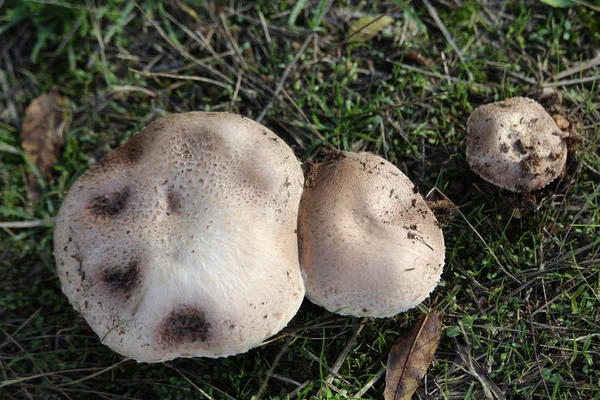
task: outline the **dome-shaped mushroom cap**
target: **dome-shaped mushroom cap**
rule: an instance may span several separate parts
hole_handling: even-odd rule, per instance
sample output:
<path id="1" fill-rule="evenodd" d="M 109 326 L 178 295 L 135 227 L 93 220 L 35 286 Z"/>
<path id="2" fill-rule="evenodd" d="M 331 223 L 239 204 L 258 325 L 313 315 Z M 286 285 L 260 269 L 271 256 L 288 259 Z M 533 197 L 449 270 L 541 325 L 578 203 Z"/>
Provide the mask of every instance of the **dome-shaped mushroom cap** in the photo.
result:
<path id="1" fill-rule="evenodd" d="M 290 148 L 272 132 L 250 119 L 233 114 L 193 112 L 171 116 L 155 121 L 92 167 L 77 180 L 66 197 L 58 215 L 54 239 L 57 268 L 64 292 L 107 346 L 123 355 L 143 362 L 155 362 L 190 356 L 220 357 L 240 353 L 258 345 L 283 328 L 296 313 L 303 299 L 304 289 L 299 264 L 296 232 L 298 207 L 303 185 L 303 174 L 299 163 Z"/>
<path id="2" fill-rule="evenodd" d="M 532 99 L 518 97 L 491 104 L 481 106 L 472 113 L 467 123 L 466 150 L 467 160 L 471 168 L 484 179 L 497 186 L 515 192 L 529 192 L 542 188 L 559 176 L 565 166 L 567 155 L 567 147 L 560 129 L 552 117 L 545 111 L 543 107 Z"/>
<path id="3" fill-rule="evenodd" d="M 423 301 L 436 286 L 443 270 L 445 248 L 442 232 L 433 214 L 412 183 L 399 169 L 382 158 L 369 153 L 354 153 L 342 152 L 329 161 L 311 166 L 300 205 L 298 228 L 302 266 L 308 299 L 330 311 L 346 315 L 377 317 L 391 316 L 414 307 Z"/>

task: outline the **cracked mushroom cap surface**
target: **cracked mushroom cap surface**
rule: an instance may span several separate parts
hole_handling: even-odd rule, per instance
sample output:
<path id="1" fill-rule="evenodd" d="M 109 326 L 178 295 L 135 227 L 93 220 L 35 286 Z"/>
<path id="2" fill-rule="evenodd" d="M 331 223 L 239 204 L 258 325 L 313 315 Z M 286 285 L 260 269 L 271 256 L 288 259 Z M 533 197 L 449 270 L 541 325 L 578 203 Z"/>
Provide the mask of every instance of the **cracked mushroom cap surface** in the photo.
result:
<path id="1" fill-rule="evenodd" d="M 411 181 L 396 167 L 382 158 L 370 153 L 339 152 L 327 162 L 311 165 L 300 205 L 298 229 L 300 244 L 301 263 L 308 299 L 330 311 L 346 315 L 373 317 L 388 317 L 415 307 L 424 300 L 437 285 L 443 269 L 445 249 L 443 235 L 435 217 Z"/>
<path id="2" fill-rule="evenodd" d="M 563 170 L 567 160 L 567 148 L 562 131 L 543 107 L 532 99 L 518 97 L 478 107 L 471 115 L 467 123 L 466 150 L 467 161 L 474 172 L 490 183 L 509 191 L 525 193 L 542 188 L 559 176 Z"/>
<path id="3" fill-rule="evenodd" d="M 298 207 L 304 180 L 300 164 L 290 148 L 270 130 L 245 117 L 224 113 L 191 112 L 165 117 L 152 123 L 94 165 L 75 182 L 64 200 L 57 218 L 54 240 L 57 269 L 64 293 L 106 345 L 121 355 L 143 362 L 158 362 L 180 357 L 223 357 L 247 351 L 282 329 L 296 313 L 303 299 L 304 288 L 299 265 L 296 229 Z"/>

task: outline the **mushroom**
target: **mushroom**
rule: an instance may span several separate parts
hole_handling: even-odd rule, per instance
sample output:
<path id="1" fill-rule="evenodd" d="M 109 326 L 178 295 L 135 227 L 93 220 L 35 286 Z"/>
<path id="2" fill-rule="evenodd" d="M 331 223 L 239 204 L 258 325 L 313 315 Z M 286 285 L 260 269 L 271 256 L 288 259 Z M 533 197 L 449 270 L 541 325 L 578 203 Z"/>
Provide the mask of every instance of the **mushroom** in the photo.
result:
<path id="1" fill-rule="evenodd" d="M 443 269 L 445 249 L 443 235 L 435 217 L 411 181 L 396 166 L 373 154 L 364 152 L 358 153 L 338 152 L 326 162 L 311 165 L 300 204 L 298 230 L 299 234 L 301 263 L 308 299 L 330 311 L 346 315 L 374 317 L 388 317 L 415 307 L 424 300 L 437 285 Z"/>
<path id="2" fill-rule="evenodd" d="M 158 362 L 180 357 L 223 357 L 247 351 L 282 329 L 297 312 L 304 296 L 304 288 L 298 260 L 297 213 L 304 180 L 300 164 L 289 147 L 270 130 L 243 116 L 224 113 L 191 112 L 165 117 L 152 123 L 94 165 L 75 182 L 60 208 L 54 238 L 57 269 L 64 293 L 106 345 L 121 355 L 143 362 Z"/>
<path id="3" fill-rule="evenodd" d="M 473 112 L 467 122 L 466 149 L 467 160 L 471 168 L 485 180 L 501 188 L 515 192 L 526 193 L 542 188 L 559 176 L 564 168 L 567 156 L 567 148 L 563 134 L 553 118 L 547 113 L 543 107 L 532 99 L 517 97 L 498 102 L 481 106 Z"/>

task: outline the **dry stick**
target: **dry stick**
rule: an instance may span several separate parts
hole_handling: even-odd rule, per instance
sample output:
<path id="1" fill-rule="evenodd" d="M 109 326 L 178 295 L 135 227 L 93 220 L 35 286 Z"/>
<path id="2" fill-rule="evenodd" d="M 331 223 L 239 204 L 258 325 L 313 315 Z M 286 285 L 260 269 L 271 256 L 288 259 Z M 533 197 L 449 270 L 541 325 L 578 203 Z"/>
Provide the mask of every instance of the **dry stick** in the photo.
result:
<path id="1" fill-rule="evenodd" d="M 214 398 L 212 397 L 204 391 L 193 382 L 184 374 L 178 369 L 175 367 L 166 363 L 164 365 L 170 368 L 175 370 L 178 373 L 195 389 L 205 398 L 209 400 L 214 400 Z"/>
<path id="2" fill-rule="evenodd" d="M 221 20 L 222 27 L 226 37 L 229 43 L 232 47 L 236 54 L 242 66 L 242 68 L 246 70 L 249 69 L 249 66 L 242 54 L 242 52 L 237 43 L 234 39 L 227 25 L 227 20 L 225 14 L 220 14 L 219 16 Z"/>
<path id="3" fill-rule="evenodd" d="M 296 338 L 292 334 L 286 341 L 276 356 L 271 366 L 267 372 L 258 392 L 253 398 L 257 400 L 261 399 L 265 393 L 267 389 L 268 383 L 271 377 L 273 376 L 275 368 L 277 367 L 280 362 L 281 358 L 287 351 L 291 342 Z"/>
<path id="4" fill-rule="evenodd" d="M 204 35 L 200 31 L 194 32 L 189 29 L 168 13 L 165 13 L 166 17 L 175 25 L 184 31 L 189 37 L 208 50 L 215 59 L 219 61 L 221 65 L 222 65 L 233 74 L 240 75 L 239 69 L 227 63 L 223 57 L 236 54 L 235 50 L 232 49 L 220 54 L 217 53 Z M 251 91 L 258 91 L 259 87 L 270 92 L 269 88 L 262 84 L 262 81 L 258 81 L 260 85 L 253 80 L 251 76 L 247 76 L 245 80 L 249 83 L 250 89 L 244 89 L 240 83 L 240 88 L 248 94 L 246 95 L 252 95 Z M 204 62 L 206 59 L 202 59 Z"/>
<path id="5" fill-rule="evenodd" d="M 592 59 L 585 62 L 580 63 L 574 66 L 560 72 L 553 77 L 557 80 L 559 80 L 576 73 L 584 71 L 595 67 L 600 65 L 600 54 Z"/>
<path id="6" fill-rule="evenodd" d="M 198 81 L 208 83 L 215 85 L 220 87 L 227 88 L 227 85 L 219 81 L 213 80 L 213 79 L 195 76 L 182 75 L 166 73 L 155 73 L 145 72 L 131 68 L 130 67 L 130 71 L 143 76 L 150 77 L 163 77 L 172 79 L 176 79 Z"/>
<path id="7" fill-rule="evenodd" d="M 237 98 L 241 87 L 242 80 L 243 74 L 243 70 L 240 69 L 237 79 L 235 87 L 231 97 L 230 107 L 234 107 Z"/>
<path id="8" fill-rule="evenodd" d="M 134 4 L 142 14 L 146 20 L 150 23 L 163 39 L 164 40 L 175 49 L 181 53 L 181 55 L 212 73 L 222 79 L 229 84 L 233 84 L 233 81 L 227 76 L 216 70 L 190 54 L 190 53 L 181 46 L 171 40 L 161 27 L 147 15 L 143 9 L 134 1 Z"/>
<path id="9" fill-rule="evenodd" d="M 54 223 L 56 218 L 55 217 L 46 219 L 33 221 L 16 221 L 0 222 L 0 228 L 22 228 L 24 229 L 29 228 L 33 228 L 48 225 Z"/>
<path id="10" fill-rule="evenodd" d="M 87 380 L 113 369 L 127 361 L 131 361 L 131 359 L 124 359 L 119 362 L 108 367 L 102 369 L 98 371 L 98 367 L 94 368 L 86 368 L 74 369 L 59 371 L 55 371 L 39 374 L 22 377 L 5 381 L 0 382 L 0 388 L 21 383 L 26 381 L 48 376 L 54 376 L 66 373 L 72 373 L 90 371 L 97 371 L 97 372 L 80 379 L 57 385 L 53 385 L 57 388 L 74 384 Z"/>
<path id="11" fill-rule="evenodd" d="M 600 76 L 596 75 L 597 76 L 591 76 L 575 79 L 565 80 L 554 82 L 549 82 L 545 83 L 541 86 L 545 87 L 543 88 L 547 87 L 568 86 L 573 85 L 598 81 L 600 81 Z"/>
<path id="12" fill-rule="evenodd" d="M 467 346 L 461 346 L 456 339 L 454 341 L 457 352 L 463 362 L 468 366 L 468 370 L 460 366 L 459 367 L 477 379 L 480 383 L 484 391 L 485 396 L 490 400 L 496 399 L 499 400 L 506 400 L 506 396 L 496 384 L 488 378 L 484 368 L 474 359 L 467 348 L 472 348 L 471 344 L 462 322 L 459 322 L 459 327 L 465 342 Z"/>
<path id="13" fill-rule="evenodd" d="M 17 377 L 17 373 L 11 368 L 10 364 L 5 366 L 1 359 L 0 360 L 0 371 L 2 371 L 3 375 L 5 378 L 5 380 L 8 380 L 8 376 L 5 371 L 8 371 Z M 29 399 L 33 400 L 33 398 L 27 389 L 27 388 L 21 386 L 25 394 Z"/>
<path id="14" fill-rule="evenodd" d="M 456 209 L 463 219 L 467 224 L 473 231 L 483 244 L 488 251 L 492 256 L 497 263 L 502 272 L 504 273 L 514 281 L 520 285 L 523 283 L 504 268 L 504 267 L 493 251 L 483 238 L 466 217 L 461 211 L 459 207 L 454 204 L 443 192 L 436 187 L 432 188 L 425 197 L 429 198 L 434 191 L 440 194 L 443 198 L 451 203 Z"/>
<path id="15" fill-rule="evenodd" d="M 41 307 L 31 315 L 14 331 L 12 335 L 1 328 L 0 331 L 6 336 L 7 340 L 0 345 L 0 349 L 10 342 L 17 346 L 21 351 L 23 353 L 27 352 L 20 344 L 15 337 L 21 330 L 25 326 L 43 309 Z M 36 361 L 32 359 L 32 363 L 37 371 L 42 375 L 44 373 Z M 7 368 L 16 376 L 18 375 L 9 367 Z M 5 380 L 8 380 L 8 376 L 4 373 Z M 25 391 L 27 394 L 27 389 L 23 388 Z M 62 392 L 59 388 L 58 390 L 62 393 Z"/>
<path id="16" fill-rule="evenodd" d="M 331 143 L 317 130 L 312 126 L 312 122 L 310 120 L 304 112 L 296 102 L 289 94 L 286 90 L 282 91 L 286 98 L 294 108 L 300 115 L 305 122 L 307 126 L 315 136 L 316 135 L 323 143 L 333 147 Z"/>
<path id="17" fill-rule="evenodd" d="M 559 256 L 557 258 L 557 262 L 563 255 L 563 249 L 566 247 L 567 239 L 571 233 L 574 224 L 580 219 L 583 214 L 589 207 L 591 201 L 586 201 L 584 205 L 573 218 L 570 222 L 569 227 L 566 232 L 562 241 L 559 252 Z M 600 187 L 599 185 L 590 196 L 590 199 L 595 198 L 600 192 Z"/>
<path id="18" fill-rule="evenodd" d="M 408 70 L 420 73 L 427 76 L 439 79 L 446 79 L 452 82 L 458 82 L 465 83 L 483 90 L 490 91 L 492 90 L 489 87 L 475 82 L 471 82 L 448 75 L 446 75 L 429 71 L 417 67 L 402 63 L 401 67 Z M 391 63 L 395 63 L 390 60 L 385 60 Z"/>
<path id="19" fill-rule="evenodd" d="M 273 374 L 272 377 L 285 383 L 292 384 L 298 387 L 302 385 L 301 383 L 289 378 L 283 376 L 278 374 Z"/>
<path id="20" fill-rule="evenodd" d="M 10 89 L 6 78 L 4 70 L 0 69 L 0 86 L 1 84 L 3 94 L 6 100 L 7 108 L 13 120 L 15 127 L 19 128 L 20 124 L 17 110 L 14 102 L 9 94 Z"/>
<path id="21" fill-rule="evenodd" d="M 100 30 L 97 14 L 93 14 L 91 18 L 92 26 L 92 30 L 97 40 L 99 47 L 102 64 L 102 70 L 106 85 L 110 88 L 110 81 L 107 70 L 108 70 L 108 65 L 105 52 L 105 46 Z"/>
<path id="22" fill-rule="evenodd" d="M 271 39 L 267 23 L 264 17 L 264 14 L 260 11 L 257 13 L 259 14 L 260 22 L 262 26 L 265 36 L 266 41 L 267 39 L 267 44 L 269 44 L 270 45 L 272 40 Z"/>
<path id="23" fill-rule="evenodd" d="M 442 33 L 457 55 L 459 59 L 464 66 L 469 75 L 469 79 L 473 81 L 473 76 L 470 70 L 466 64 L 466 61 L 460 50 L 453 39 L 451 35 L 440 18 L 437 12 L 428 0 L 423 0 L 423 4 L 425 5 L 434 21 Z"/>
<path id="24" fill-rule="evenodd" d="M 165 13 L 166 17 L 175 25 L 181 29 L 191 38 L 206 49 L 228 70 L 239 77 L 236 83 L 236 88 L 243 92 L 248 96 L 253 98 L 256 97 L 255 93 L 261 90 L 273 94 L 273 90 L 261 80 L 256 78 L 251 74 L 247 74 L 243 75 L 244 69 L 235 67 L 231 65 L 224 60 L 223 56 L 236 55 L 236 49 L 239 50 L 235 45 L 231 36 L 228 30 L 224 29 L 225 35 L 228 41 L 232 41 L 231 49 L 227 52 L 218 54 L 204 35 L 200 31 L 194 32 L 189 29 L 168 13 Z M 248 89 L 244 88 L 241 77 L 242 76 L 244 81 L 248 84 Z M 232 96 L 232 106 L 234 100 L 236 96 Z M 238 9 L 235 14 L 241 11 Z M 242 61 L 245 62 L 245 61 L 242 57 Z"/>
<path id="25" fill-rule="evenodd" d="M 353 386 L 353 385 L 336 372 L 335 372 L 319 358 L 304 347 L 302 347 L 302 349 L 305 353 L 309 355 L 309 357 L 318 363 L 332 375 L 334 376 L 334 378 L 340 379 L 343 383 L 349 386 Z"/>
<path id="26" fill-rule="evenodd" d="M 534 356 L 537 362 L 536 363 L 540 376 L 543 376 L 542 364 L 537 350 L 538 344 L 536 339 L 537 333 L 535 327 L 531 318 L 529 318 L 527 322 L 529 325 L 532 335 L 531 334 L 533 344 L 532 348 Z M 549 389 L 545 379 L 541 379 L 549 399 L 551 397 Z M 530 316 L 532 313 L 530 304 L 528 301 L 527 306 L 527 310 Z M 531 294 L 531 292 L 532 288 L 529 290 Z"/>
<path id="27" fill-rule="evenodd" d="M 87 380 L 93 378 L 111 370 L 115 368 L 124 363 L 132 360 L 128 358 L 126 358 L 116 363 L 97 372 L 91 374 L 82 378 L 69 382 L 61 384 L 55 385 L 57 388 L 68 386 L 86 381 Z"/>
<path id="28" fill-rule="evenodd" d="M 224 65 L 230 67 L 230 65 L 225 63 L 223 58 L 217 53 L 209 42 L 203 34 L 199 30 L 197 33 L 192 31 L 184 25 L 182 24 L 168 12 L 165 12 L 166 18 L 178 27 L 191 38 L 199 44 L 204 47 L 210 52 L 212 56 Z M 224 54 L 226 55 L 231 55 L 235 53 L 232 49 L 229 51 Z M 234 70 L 231 68 L 228 69 L 233 72 Z"/>
<path id="29" fill-rule="evenodd" d="M 130 92 L 140 92 L 145 94 L 151 97 L 156 97 L 156 93 L 148 89 L 141 87 L 129 85 L 124 85 L 120 86 L 113 86 L 111 90 L 107 92 L 106 96 L 109 97 L 117 93 Z"/>
<path id="30" fill-rule="evenodd" d="M 308 46 L 313 37 L 313 34 L 310 34 L 305 40 L 301 47 L 292 60 L 288 65 L 284 71 L 276 87 L 275 92 L 267 104 L 256 119 L 256 122 L 261 122 L 265 117 L 267 113 L 274 104 L 282 89 L 292 69 L 297 63 L 300 58 Z"/>
<path id="31" fill-rule="evenodd" d="M 418 105 L 419 103 L 423 103 L 451 93 L 452 92 L 446 91 L 447 92 L 442 92 L 429 96 L 409 101 L 405 101 L 397 103 L 390 105 L 383 106 L 373 109 L 352 114 L 341 116 L 334 116 L 334 118 L 341 119 L 351 118 L 372 113 L 380 112 L 413 105 Z"/>
<path id="32" fill-rule="evenodd" d="M 345 346 L 332 367 L 331 371 L 327 377 L 326 376 L 325 382 L 330 385 L 334 379 L 334 374 L 338 374 L 338 373 L 350 350 L 352 345 L 355 343 L 359 335 L 363 329 L 365 325 L 365 319 L 363 318 L 355 332 L 347 342 Z"/>
<path id="33" fill-rule="evenodd" d="M 286 400 L 288 400 L 294 397 L 303 389 L 310 384 L 311 381 L 309 380 L 310 381 L 306 381 L 299 386 L 286 396 Z"/>
<path id="34" fill-rule="evenodd" d="M 384 366 L 385 367 L 381 367 L 379 371 L 364 385 L 361 389 L 352 396 L 352 398 L 362 398 L 363 395 L 382 377 L 386 371 L 386 367 Z"/>

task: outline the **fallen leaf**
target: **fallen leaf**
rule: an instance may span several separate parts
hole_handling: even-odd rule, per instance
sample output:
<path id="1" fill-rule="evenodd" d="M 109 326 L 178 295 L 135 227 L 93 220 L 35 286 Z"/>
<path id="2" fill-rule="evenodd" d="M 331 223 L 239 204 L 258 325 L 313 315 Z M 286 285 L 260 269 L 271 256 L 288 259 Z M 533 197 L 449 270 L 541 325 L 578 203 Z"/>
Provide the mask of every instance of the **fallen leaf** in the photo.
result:
<path id="1" fill-rule="evenodd" d="M 385 27 L 394 22 L 393 18 L 383 15 L 385 16 L 368 16 L 362 17 L 351 23 L 351 29 L 350 34 L 351 36 L 348 41 L 349 43 L 356 42 L 365 42 L 370 40 L 382 31 Z"/>
<path id="2" fill-rule="evenodd" d="M 431 66 L 433 63 L 432 59 L 429 58 L 422 55 L 421 53 L 408 50 L 410 51 L 408 51 L 404 53 L 402 58 L 404 62 L 411 62 L 418 65 L 423 66 Z"/>
<path id="3" fill-rule="evenodd" d="M 52 168 L 56 162 L 62 146 L 64 142 L 63 133 L 66 123 L 66 114 L 64 110 L 64 99 L 55 87 L 50 92 L 37 98 L 27 107 L 21 133 L 21 144 L 28 162 L 36 167 L 41 177 L 50 177 Z M 29 173 L 29 185 L 33 201 L 39 198 L 39 188 L 35 174 Z"/>
<path id="4" fill-rule="evenodd" d="M 420 317 L 416 323 L 395 343 L 390 352 L 386 368 L 386 384 L 384 395 L 384 400 L 408 400 L 418 387 L 430 364 L 440 340 L 441 332 L 441 320 L 437 314 L 432 313 Z"/>

